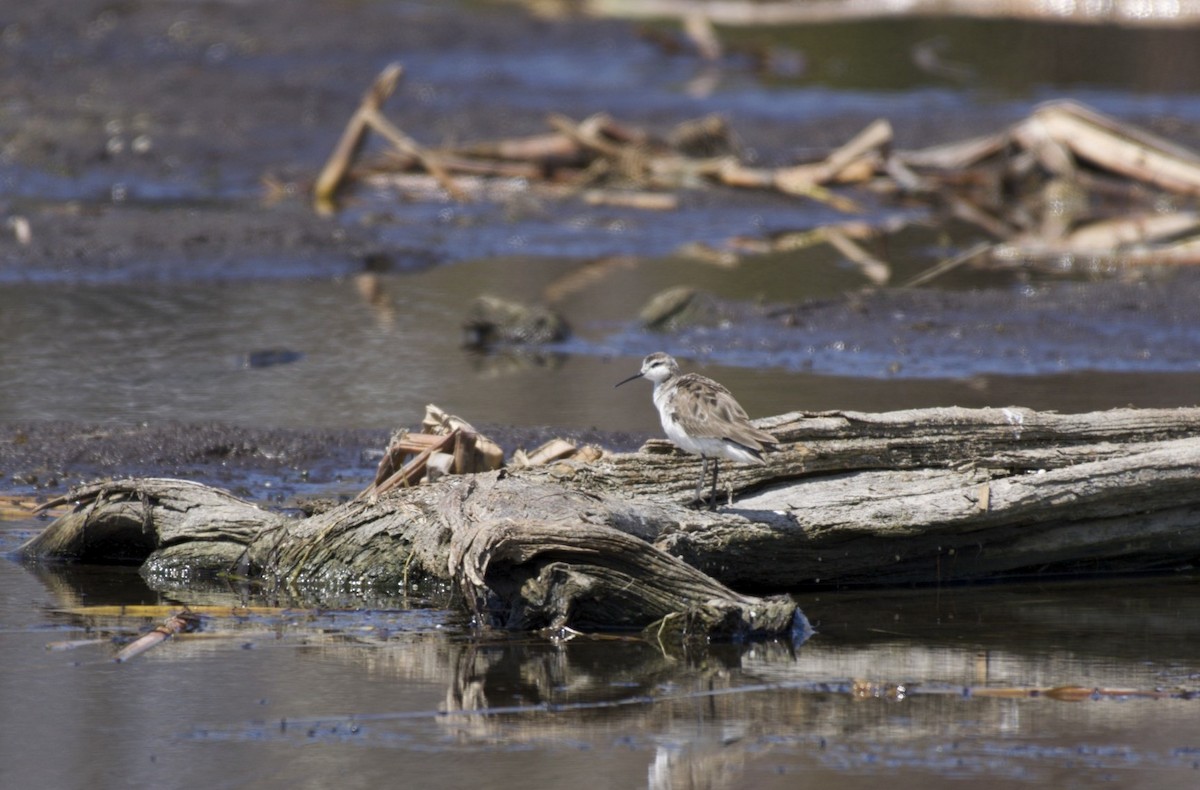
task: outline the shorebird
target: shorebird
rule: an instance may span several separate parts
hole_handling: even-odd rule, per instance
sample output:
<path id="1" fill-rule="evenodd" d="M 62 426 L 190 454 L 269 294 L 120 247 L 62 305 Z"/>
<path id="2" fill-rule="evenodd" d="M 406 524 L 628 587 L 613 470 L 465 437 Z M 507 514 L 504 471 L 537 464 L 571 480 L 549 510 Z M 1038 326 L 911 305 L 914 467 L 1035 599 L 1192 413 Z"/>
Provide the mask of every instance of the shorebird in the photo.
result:
<path id="1" fill-rule="evenodd" d="M 714 466 L 709 505 L 715 508 L 720 458 L 747 463 L 763 464 L 762 451 L 774 448 L 778 441 L 774 436 L 751 425 L 748 416 L 726 387 L 711 379 L 694 373 L 682 374 L 675 359 L 666 353 L 655 352 L 644 359 L 640 372 L 618 383 L 616 387 L 638 378 L 646 378 L 654 383 L 653 399 L 667 437 L 683 451 L 701 456 L 703 464 L 696 490 L 696 501 L 703 502 L 702 491 L 710 458 Z M 732 504 L 732 485 L 728 502 Z"/>

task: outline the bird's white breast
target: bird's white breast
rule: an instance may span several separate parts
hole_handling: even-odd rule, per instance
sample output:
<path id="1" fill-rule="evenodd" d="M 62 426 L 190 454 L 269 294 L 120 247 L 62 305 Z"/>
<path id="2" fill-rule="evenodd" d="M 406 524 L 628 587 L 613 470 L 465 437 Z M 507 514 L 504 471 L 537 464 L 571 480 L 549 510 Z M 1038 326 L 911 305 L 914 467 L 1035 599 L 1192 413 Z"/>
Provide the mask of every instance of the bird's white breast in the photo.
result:
<path id="1" fill-rule="evenodd" d="M 662 426 L 665 434 L 678 447 L 686 452 L 711 458 L 723 457 L 732 460 L 750 463 L 762 463 L 759 458 L 736 444 L 727 441 L 725 437 L 715 436 L 690 436 L 673 417 L 674 410 L 671 400 L 676 388 L 657 383 L 653 392 L 653 401 L 659 413 Z"/>

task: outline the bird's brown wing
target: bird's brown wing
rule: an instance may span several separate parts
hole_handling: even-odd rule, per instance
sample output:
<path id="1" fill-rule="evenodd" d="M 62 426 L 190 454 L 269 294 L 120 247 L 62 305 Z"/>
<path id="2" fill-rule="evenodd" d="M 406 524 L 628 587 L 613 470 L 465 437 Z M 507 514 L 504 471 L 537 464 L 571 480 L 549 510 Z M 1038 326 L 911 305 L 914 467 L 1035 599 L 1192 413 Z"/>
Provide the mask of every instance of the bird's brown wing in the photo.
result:
<path id="1" fill-rule="evenodd" d="M 716 438 L 730 440 L 758 452 L 779 443 L 774 436 L 751 425 L 747 414 L 726 387 L 711 379 L 695 374 L 681 376 L 676 385 L 677 389 L 674 401 L 674 416 L 676 421 L 688 435 L 698 438 Z"/>

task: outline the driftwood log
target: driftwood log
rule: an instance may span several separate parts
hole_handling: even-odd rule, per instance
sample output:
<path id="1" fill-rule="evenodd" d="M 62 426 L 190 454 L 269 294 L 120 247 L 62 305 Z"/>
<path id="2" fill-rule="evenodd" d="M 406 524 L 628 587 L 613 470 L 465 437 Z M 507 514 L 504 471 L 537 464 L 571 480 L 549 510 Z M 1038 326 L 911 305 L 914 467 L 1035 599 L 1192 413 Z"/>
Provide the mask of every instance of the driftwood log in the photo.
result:
<path id="1" fill-rule="evenodd" d="M 215 573 L 254 578 L 292 592 L 338 587 L 404 589 L 419 581 L 450 582 L 481 623 L 509 628 L 652 629 L 657 633 L 725 638 L 801 633 L 808 626 L 788 596 L 752 597 L 745 593 L 777 593 L 816 585 L 941 583 L 1037 573 L 1135 572 L 1187 566 L 1200 557 L 1200 409 L 1111 411 L 1066 416 L 1014 407 L 1002 409 L 945 408 L 885 413 L 793 413 L 756 421 L 783 441 L 765 466 L 726 468 L 739 497 L 734 505 L 709 512 L 689 505 L 698 460 L 655 440 L 635 454 L 614 455 L 592 463 L 560 462 L 544 467 L 444 477 L 433 484 L 394 490 L 376 500 L 356 500 L 304 519 L 287 518 L 207 486 L 175 480 L 135 479 L 85 485 L 61 499 L 74 507 L 19 550 L 26 558 L 141 562 L 143 574 L 157 588 L 178 588 Z"/>

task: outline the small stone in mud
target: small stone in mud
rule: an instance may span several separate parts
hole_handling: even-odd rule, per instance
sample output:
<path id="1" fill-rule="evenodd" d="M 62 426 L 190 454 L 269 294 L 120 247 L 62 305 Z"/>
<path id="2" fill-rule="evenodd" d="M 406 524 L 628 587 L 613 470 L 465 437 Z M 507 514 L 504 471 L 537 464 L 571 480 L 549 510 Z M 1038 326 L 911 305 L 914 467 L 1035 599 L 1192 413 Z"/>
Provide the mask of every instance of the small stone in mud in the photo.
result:
<path id="1" fill-rule="evenodd" d="M 287 349 L 263 349 L 242 354 L 238 361 L 238 367 L 245 369 L 258 369 L 296 362 L 303 358 L 304 353 Z"/>
<path id="2" fill-rule="evenodd" d="M 669 331 L 691 326 L 716 324 L 720 318 L 720 311 L 715 299 L 711 295 L 687 286 L 676 286 L 660 292 L 651 298 L 639 313 L 639 320 L 644 328 L 656 331 Z"/>

